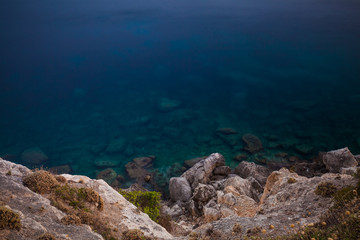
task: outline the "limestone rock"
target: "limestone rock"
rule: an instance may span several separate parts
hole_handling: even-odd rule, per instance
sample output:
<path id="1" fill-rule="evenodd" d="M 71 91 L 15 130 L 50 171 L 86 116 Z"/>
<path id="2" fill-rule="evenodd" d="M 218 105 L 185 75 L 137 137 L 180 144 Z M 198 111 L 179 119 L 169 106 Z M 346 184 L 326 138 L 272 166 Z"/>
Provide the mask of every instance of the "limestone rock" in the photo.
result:
<path id="1" fill-rule="evenodd" d="M 250 197 L 252 197 L 251 188 L 251 183 L 246 179 L 244 179 L 238 176 L 234 176 L 229 178 L 224 181 L 224 189 L 225 189 L 230 186 L 234 188 L 238 193 L 240 195 L 244 195 Z"/>
<path id="2" fill-rule="evenodd" d="M 189 183 L 186 178 L 182 177 L 173 177 L 172 179 L 171 177 L 169 184 L 169 188 L 171 200 L 175 201 L 181 201 L 185 202 L 189 200 L 190 199 L 192 195 L 192 191 Z"/>
<path id="3" fill-rule="evenodd" d="M 325 153 L 322 155 L 322 159 L 328 170 L 333 173 L 339 173 L 342 167 L 343 168 L 356 167 L 358 163 L 357 162 L 355 158 L 352 154 L 347 147 L 344 148 L 332 151 Z"/>
<path id="4" fill-rule="evenodd" d="M 216 175 L 225 175 L 225 176 L 231 173 L 231 168 L 227 166 L 218 166 L 220 167 L 216 167 L 213 172 Z"/>
<path id="5" fill-rule="evenodd" d="M 213 171 L 216 167 L 225 165 L 225 160 L 223 156 L 221 154 L 217 153 L 213 153 L 205 159 L 197 163 L 191 168 L 181 175 L 181 177 L 183 177 L 187 179 L 193 189 L 195 189 L 199 183 L 201 183 L 206 184 L 210 182 L 210 179 L 213 174 Z"/>
<path id="6" fill-rule="evenodd" d="M 204 207 L 203 211 L 204 213 L 204 221 L 207 222 L 211 222 L 217 220 L 221 218 L 221 212 L 218 210 L 214 208 L 210 207 Z"/>
<path id="7" fill-rule="evenodd" d="M 209 201 L 209 200 L 215 196 L 216 196 L 216 191 L 214 187 L 210 185 L 201 184 L 201 183 L 195 188 L 194 192 L 193 197 L 194 200 L 199 201 L 205 203 Z"/>
<path id="8" fill-rule="evenodd" d="M 38 147 L 33 147 L 35 148 L 30 148 L 25 150 L 21 155 L 21 159 L 23 163 L 31 165 L 39 165 L 47 161 L 48 160 L 48 156 Z"/>
<path id="9" fill-rule="evenodd" d="M 252 177 L 258 181 L 262 186 L 265 186 L 267 178 L 270 175 L 271 171 L 267 168 L 263 166 L 255 164 L 255 163 L 243 161 L 236 167 L 235 172 L 237 174 L 241 177 L 244 178 Z"/>
<path id="10" fill-rule="evenodd" d="M 80 225 L 65 225 L 60 221 L 66 214 L 54 207 L 50 205 L 50 201 L 41 195 L 33 192 L 23 185 L 22 178 L 32 171 L 22 166 L 0 159 L 0 201 L 6 204 L 20 215 L 22 227 L 19 231 L 12 231 L 8 230 L 0 231 L 0 239 L 36 239 L 41 235 L 46 232 L 52 233 L 57 239 L 79 239 L 100 240 L 104 239 L 97 233 L 93 232 L 89 226 L 84 224 Z M 164 228 L 154 222 L 145 214 L 141 212 L 133 205 L 126 200 L 121 195 L 102 180 L 93 180 L 85 176 L 78 176 L 63 174 L 69 183 L 76 184 L 80 187 L 89 187 L 98 192 L 104 201 L 104 210 L 98 213 L 105 218 L 112 229 L 117 229 L 118 238 L 120 239 L 123 232 L 129 229 L 138 229 L 144 232 L 146 236 L 162 239 L 175 239 Z M 11 174 L 7 174 L 10 170 Z"/>
<path id="11" fill-rule="evenodd" d="M 246 134 L 242 136 L 242 140 L 244 141 L 245 145 L 244 149 L 252 154 L 253 154 L 262 150 L 263 148 L 261 140 L 256 136 L 251 134 Z"/>

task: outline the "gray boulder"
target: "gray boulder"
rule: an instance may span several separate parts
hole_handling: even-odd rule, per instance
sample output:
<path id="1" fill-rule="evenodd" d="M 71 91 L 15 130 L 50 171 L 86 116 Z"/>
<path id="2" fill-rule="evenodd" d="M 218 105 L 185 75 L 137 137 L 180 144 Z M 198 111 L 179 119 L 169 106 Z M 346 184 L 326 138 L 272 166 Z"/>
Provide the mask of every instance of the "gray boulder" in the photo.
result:
<path id="1" fill-rule="evenodd" d="M 322 160 L 328 170 L 333 173 L 339 173 L 341 170 L 341 168 L 347 168 L 356 167 L 358 164 L 355 158 L 352 153 L 351 153 L 347 147 L 341 149 L 335 150 L 322 154 Z"/>
<path id="2" fill-rule="evenodd" d="M 195 190 L 194 192 L 193 199 L 202 202 L 207 202 L 212 198 L 216 196 L 216 191 L 214 187 L 210 185 L 200 184 L 199 184 Z"/>
<path id="3" fill-rule="evenodd" d="M 238 175 L 243 178 L 253 177 L 256 180 L 261 184 L 259 185 L 265 186 L 267 178 L 270 175 L 271 171 L 267 168 L 263 166 L 255 164 L 256 163 L 243 161 L 236 167 L 235 172 Z"/>
<path id="4" fill-rule="evenodd" d="M 187 179 L 183 177 L 174 177 L 170 179 L 169 186 L 170 196 L 173 201 L 180 201 L 184 202 L 188 201 L 191 197 L 192 195 L 192 191 L 189 183 Z"/>
<path id="5" fill-rule="evenodd" d="M 213 170 L 217 167 L 226 165 L 225 164 L 225 160 L 223 156 L 221 154 L 217 153 L 213 153 L 205 159 L 197 163 L 191 168 L 181 175 L 181 177 L 183 177 L 187 179 L 190 184 L 192 189 L 195 189 L 198 185 L 200 183 L 207 184 L 210 182 L 210 178 L 214 175 Z"/>

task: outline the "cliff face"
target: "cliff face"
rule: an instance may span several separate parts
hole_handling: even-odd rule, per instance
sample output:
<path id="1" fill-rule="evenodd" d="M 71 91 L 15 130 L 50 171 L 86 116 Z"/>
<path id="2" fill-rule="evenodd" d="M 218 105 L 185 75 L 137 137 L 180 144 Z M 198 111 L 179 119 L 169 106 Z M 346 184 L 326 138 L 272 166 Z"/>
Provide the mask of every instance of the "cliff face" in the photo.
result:
<path id="1" fill-rule="evenodd" d="M 66 225 L 62 220 L 67 214 L 51 205 L 45 194 L 41 195 L 34 192 L 23 185 L 23 177 L 32 173 L 29 169 L 21 165 L 15 164 L 0 158 L 0 205 L 4 205 L 8 208 L 19 214 L 22 226 L 19 231 L 7 229 L 0 230 L 0 239 L 25 239 L 23 240 L 38 239 L 43 233 L 51 233 L 56 239 L 91 240 L 104 239 L 101 235 L 91 230 L 90 226 L 83 224 L 74 224 Z M 80 188 L 90 188 L 98 192 L 104 202 L 103 210 L 97 213 L 99 218 L 103 219 L 107 223 L 108 227 L 112 231 L 112 235 L 121 240 L 122 232 L 132 229 L 140 229 L 147 237 L 155 237 L 161 239 L 172 239 L 173 237 L 162 227 L 151 220 L 148 216 L 140 211 L 106 183 L 102 180 L 94 180 L 84 176 L 76 176 L 64 174 L 68 184 Z"/>
<path id="2" fill-rule="evenodd" d="M 243 239 L 250 236 L 260 239 L 286 235 L 294 232 L 305 225 L 313 224 L 319 221 L 321 216 L 332 206 L 333 202 L 331 196 L 323 196 L 316 192 L 317 187 L 324 183 L 331 186 L 335 189 L 341 189 L 349 185 L 355 185 L 357 181 L 352 175 L 356 172 L 357 161 L 347 148 L 326 153 L 322 155 L 324 167 L 333 166 L 332 172 L 309 178 L 302 176 L 285 168 L 270 173 L 262 166 L 247 162 L 241 162 L 236 169 L 235 174 L 231 174 L 227 171 L 219 171 L 225 168 L 223 156 L 219 154 L 213 154 L 193 166 L 180 177 L 171 179 L 169 185 L 172 201 L 168 205 L 167 212 L 183 226 L 200 226 L 192 230 L 189 239 Z"/>
<path id="3" fill-rule="evenodd" d="M 169 186 L 171 200 L 163 207 L 163 211 L 172 217 L 173 236 L 162 227 L 154 222 L 145 214 L 141 212 L 121 195 L 102 180 L 94 180 L 87 177 L 64 174 L 53 181 L 58 181 L 56 190 L 53 186 L 51 191 L 59 191 L 65 186 L 69 189 L 80 189 L 81 195 L 88 190 L 97 198 L 95 206 L 90 206 L 84 215 L 93 217 L 102 224 L 106 225 L 107 234 L 117 239 L 122 239 L 123 233 L 133 229 L 141 230 L 148 238 L 159 239 L 243 239 L 255 236 L 259 239 L 284 235 L 295 232 L 305 225 L 313 224 L 319 221 L 321 216 L 333 205 L 333 199 L 326 194 L 320 194 L 316 192 L 319 185 L 324 184 L 336 189 L 341 189 L 349 185 L 354 185 L 358 181 L 352 176 L 356 172 L 359 158 L 352 155 L 348 149 L 344 148 L 326 153 L 321 155 L 323 167 L 332 172 L 310 177 L 304 177 L 285 168 L 271 172 L 265 167 L 247 162 L 240 163 L 234 172 L 226 166 L 224 158 L 220 153 L 214 153 L 200 161 L 177 178 L 171 178 Z M 45 191 L 41 195 L 34 192 L 24 185 L 24 179 L 34 174 L 28 168 L 0 159 L 0 207 L 8 209 L 18 214 L 22 227 L 17 229 L 3 229 L 0 221 L 0 239 L 38 239 L 43 233 L 49 233 L 58 239 L 90 240 L 95 239 L 104 239 L 104 234 L 99 231 L 93 231 L 95 222 L 85 218 L 86 224 L 80 224 L 78 219 L 84 216 L 75 211 L 70 210 L 60 202 L 55 202 L 59 195 Z M 90 204 L 95 201 L 91 197 Z M 72 202 L 72 206 L 80 203 Z M 87 215 L 89 210 L 93 215 Z M 83 206 L 79 208 L 87 209 Z"/>

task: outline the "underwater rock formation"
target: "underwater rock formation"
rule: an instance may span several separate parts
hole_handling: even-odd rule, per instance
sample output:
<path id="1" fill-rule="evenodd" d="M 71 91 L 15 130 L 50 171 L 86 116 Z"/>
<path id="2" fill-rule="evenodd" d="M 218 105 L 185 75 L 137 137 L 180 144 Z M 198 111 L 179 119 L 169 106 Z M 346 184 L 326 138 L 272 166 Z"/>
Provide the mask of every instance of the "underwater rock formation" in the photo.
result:
<path id="1" fill-rule="evenodd" d="M 43 152 L 43 150 L 38 147 L 34 147 L 32 148 L 26 149 L 21 155 L 21 159 L 24 164 L 33 165 L 38 165 L 42 164 L 48 160 L 48 156 Z"/>
<path id="2" fill-rule="evenodd" d="M 246 134 L 242 136 L 242 139 L 245 144 L 244 149 L 252 154 L 253 154 L 262 150 L 263 148 L 261 140 L 256 136 L 251 134 Z"/>

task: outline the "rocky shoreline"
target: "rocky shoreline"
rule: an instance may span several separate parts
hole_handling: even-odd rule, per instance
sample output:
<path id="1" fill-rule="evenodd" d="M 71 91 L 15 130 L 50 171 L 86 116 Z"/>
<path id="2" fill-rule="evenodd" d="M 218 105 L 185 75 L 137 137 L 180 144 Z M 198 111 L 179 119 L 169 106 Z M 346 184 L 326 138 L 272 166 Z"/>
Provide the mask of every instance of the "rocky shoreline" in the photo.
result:
<path id="1" fill-rule="evenodd" d="M 132 229 L 137 229 L 142 231 L 147 238 L 154 239 L 243 239 L 256 236 L 260 239 L 278 236 L 283 236 L 296 231 L 302 226 L 317 223 L 320 218 L 333 204 L 332 198 L 319 195 L 315 190 L 321 183 L 329 183 L 337 189 L 356 184 L 356 180 L 353 176 L 357 171 L 357 167 L 360 157 L 352 155 L 348 148 L 345 148 L 320 154 L 316 162 L 310 163 L 295 164 L 288 168 L 282 168 L 275 171 L 257 164 L 243 161 L 234 169 L 226 166 L 224 157 L 220 153 L 215 153 L 205 158 L 201 159 L 179 177 L 171 178 L 169 184 L 170 199 L 162 203 L 162 213 L 171 218 L 166 229 L 153 221 L 129 202 L 119 193 L 102 180 L 94 180 L 87 177 L 62 174 L 68 184 L 75 187 L 90 188 L 97 192 L 104 201 L 104 209 L 97 214 L 106 221 L 112 234 L 118 239 L 125 239 L 123 233 Z M 54 235 L 55 239 L 104 239 L 101 235 L 95 232 L 86 224 L 76 225 L 66 225 L 61 220 L 67 214 L 52 205 L 46 195 L 33 192 L 23 184 L 23 178 L 33 173 L 26 167 L 4 160 L 0 158 L 0 206 L 4 206 L 18 214 L 22 225 L 21 230 L 9 229 L 0 229 L 0 239 L 39 239 L 39 236 L 48 232 Z M 138 164 L 149 164 L 143 159 L 138 159 Z"/>

